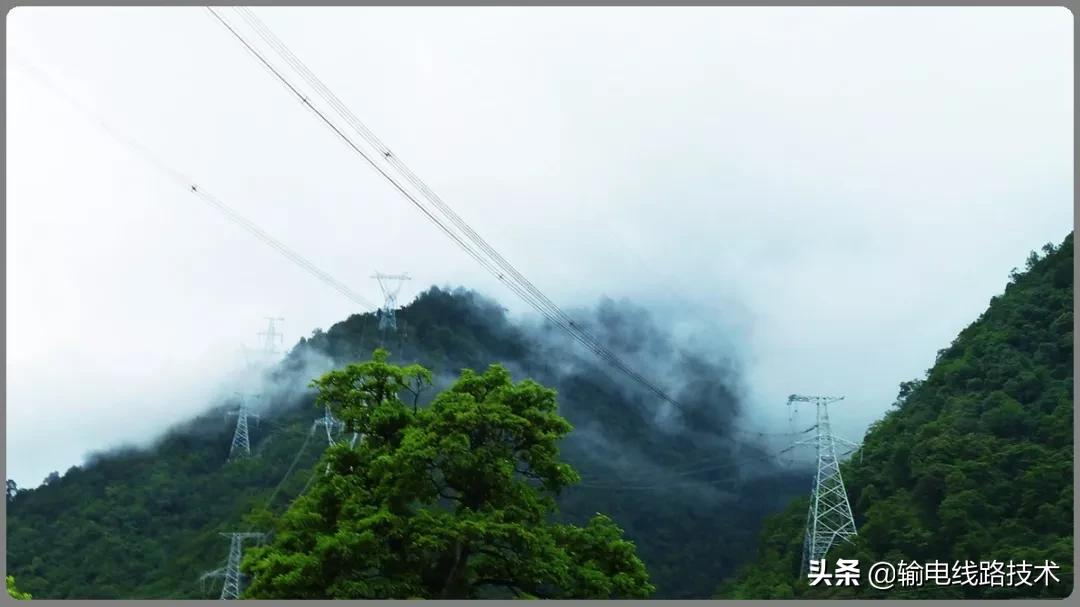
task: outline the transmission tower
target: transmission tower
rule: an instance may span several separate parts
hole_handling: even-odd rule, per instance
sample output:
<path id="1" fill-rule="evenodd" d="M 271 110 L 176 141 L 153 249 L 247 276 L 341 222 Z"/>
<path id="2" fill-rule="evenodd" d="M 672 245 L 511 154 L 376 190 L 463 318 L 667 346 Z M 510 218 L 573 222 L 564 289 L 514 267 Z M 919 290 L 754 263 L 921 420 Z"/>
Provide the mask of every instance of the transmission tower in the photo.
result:
<path id="1" fill-rule="evenodd" d="M 245 539 L 254 539 L 261 540 L 265 538 L 265 534 L 254 532 L 231 532 L 219 534 L 230 538 L 230 550 L 226 566 L 203 574 L 200 579 L 204 580 L 208 578 L 223 577 L 224 581 L 220 599 L 225 600 L 235 600 L 240 598 L 242 577 L 240 570 L 240 564 L 242 556 L 242 544 Z"/>
<path id="2" fill-rule="evenodd" d="M 380 331 L 397 331 L 397 325 L 395 311 L 397 307 L 397 297 L 402 287 L 404 281 L 412 279 L 406 274 L 389 275 L 377 272 L 371 277 L 377 280 L 384 297 L 384 304 L 380 311 L 379 323 L 378 327 Z"/>
<path id="3" fill-rule="evenodd" d="M 814 437 L 793 444 L 780 452 L 782 453 L 803 445 L 812 445 L 816 448 L 817 462 L 816 474 L 808 511 L 801 564 L 801 573 L 806 571 L 809 561 L 823 559 L 830 548 L 841 541 L 850 541 L 857 533 L 851 509 L 840 471 L 837 450 L 838 442 L 849 449 L 840 455 L 848 454 L 859 446 L 832 434 L 828 412 L 828 404 L 843 400 L 843 396 L 835 397 L 791 395 L 788 399 L 788 407 L 801 403 L 813 403 L 816 407 L 816 432 Z"/>
<path id="4" fill-rule="evenodd" d="M 321 425 L 325 427 L 328 445 L 334 445 L 336 442 L 333 437 L 333 433 L 344 429 L 344 422 L 334 417 L 330 411 L 329 407 L 325 407 L 325 411 L 324 416 L 315 419 L 314 426 L 316 427 Z"/>
<path id="5" fill-rule="evenodd" d="M 325 428 L 328 446 L 336 445 L 336 441 L 333 436 L 334 432 L 343 430 L 345 426 L 344 422 L 334 417 L 331 412 L 328 406 L 325 409 L 324 416 L 315 419 L 312 428 L 312 432 L 316 428 L 321 425 Z M 326 472 L 328 473 L 330 469 L 329 461 L 326 465 Z"/>
<path id="6" fill-rule="evenodd" d="M 235 458 L 250 456 L 250 446 L 248 426 L 248 418 L 253 417 L 259 420 L 259 415 L 250 412 L 247 406 L 244 395 L 238 394 L 240 401 L 238 409 L 227 413 L 227 416 L 237 415 L 237 422 L 228 459 L 231 460 Z M 261 395 L 252 395 L 256 397 Z"/>
<path id="7" fill-rule="evenodd" d="M 283 343 L 283 335 L 276 330 L 276 322 L 283 322 L 284 318 L 270 317 L 266 317 L 268 324 L 267 330 L 258 334 L 262 338 L 263 352 L 268 355 L 277 354 L 276 345 Z"/>

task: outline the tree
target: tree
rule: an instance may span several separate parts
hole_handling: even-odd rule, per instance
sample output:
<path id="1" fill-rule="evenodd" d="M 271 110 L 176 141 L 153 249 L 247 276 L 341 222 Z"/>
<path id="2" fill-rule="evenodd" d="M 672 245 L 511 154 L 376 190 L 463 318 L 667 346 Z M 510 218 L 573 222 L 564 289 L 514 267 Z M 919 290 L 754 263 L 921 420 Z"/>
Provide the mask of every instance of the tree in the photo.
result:
<path id="1" fill-rule="evenodd" d="M 6 576 L 7 593 L 14 599 L 19 600 L 29 600 L 32 598 L 30 594 L 19 591 L 15 586 L 15 581 L 13 576 Z"/>
<path id="2" fill-rule="evenodd" d="M 6 494 L 7 502 L 9 503 L 13 502 L 18 492 L 18 488 L 16 482 L 10 479 L 7 479 L 6 484 Z"/>
<path id="3" fill-rule="evenodd" d="M 645 598 L 654 590 L 633 545 L 610 518 L 598 514 L 584 527 L 550 522 L 560 490 L 578 480 L 575 470 L 558 459 L 557 442 L 572 429 L 557 412 L 556 392 L 528 379 L 514 384 L 505 368 L 494 364 L 481 374 L 465 369 L 456 382 L 424 408 L 417 407 L 419 391 L 431 383 L 431 373 L 417 365 L 401 368 L 387 363 L 387 353 L 380 348 L 369 361 L 333 371 L 312 382 L 318 393 L 316 406 L 326 406 L 353 431 L 364 436 L 356 445 L 338 444 L 327 451 L 328 468 L 277 522 L 272 543 L 250 550 L 243 567 L 254 577 L 246 595 L 255 598 L 487 598 L 510 597 L 569 598 Z"/>

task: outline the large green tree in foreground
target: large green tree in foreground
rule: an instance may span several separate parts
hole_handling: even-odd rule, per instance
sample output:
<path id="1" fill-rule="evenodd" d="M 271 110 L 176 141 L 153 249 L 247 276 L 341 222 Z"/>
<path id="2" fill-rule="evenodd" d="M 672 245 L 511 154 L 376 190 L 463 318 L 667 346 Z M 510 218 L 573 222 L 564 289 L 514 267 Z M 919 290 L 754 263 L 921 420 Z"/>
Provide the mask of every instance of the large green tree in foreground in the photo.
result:
<path id="1" fill-rule="evenodd" d="M 431 384 L 431 373 L 417 365 L 399 367 L 386 363 L 387 353 L 378 349 L 370 362 L 347 365 L 314 381 L 320 407 L 327 406 L 346 426 L 345 431 L 362 436 L 354 446 L 340 444 L 328 450 L 309 493 L 297 500 L 275 524 L 271 544 L 250 549 L 243 568 L 253 578 L 245 595 L 254 598 L 476 598 L 493 597 L 588 598 L 645 598 L 654 590 L 632 544 L 610 518 L 598 514 L 583 527 L 552 522 L 559 490 L 579 480 L 575 470 L 558 459 L 557 443 L 572 427 L 557 412 L 556 393 L 530 380 L 513 383 L 507 370 L 495 364 L 481 375 L 466 369 L 455 383 L 425 407 L 418 406 L 421 391 Z"/>

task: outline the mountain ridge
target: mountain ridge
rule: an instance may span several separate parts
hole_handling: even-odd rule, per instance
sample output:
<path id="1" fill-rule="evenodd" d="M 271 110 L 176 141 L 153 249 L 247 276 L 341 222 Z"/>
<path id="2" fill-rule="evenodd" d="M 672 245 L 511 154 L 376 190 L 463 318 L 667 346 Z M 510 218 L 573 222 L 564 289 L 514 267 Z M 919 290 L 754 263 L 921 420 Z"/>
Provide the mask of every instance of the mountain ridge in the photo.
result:
<path id="1" fill-rule="evenodd" d="M 305 384 L 314 376 L 349 361 L 366 359 L 377 346 L 388 346 L 396 363 L 421 362 L 443 383 L 464 368 L 484 369 L 493 362 L 504 363 L 517 380 L 529 377 L 559 390 L 560 412 L 576 427 L 560 448 L 586 480 L 560 496 L 560 508 L 568 522 L 582 522 L 597 511 L 611 515 L 637 544 L 662 598 L 706 597 L 718 578 L 733 570 L 743 557 L 763 512 L 779 509 L 786 497 L 806 490 L 805 478 L 752 459 L 766 451 L 738 438 L 734 431 L 741 411 L 741 392 L 735 370 L 713 355 L 685 350 L 644 312 L 628 303 L 605 300 L 584 320 L 596 334 L 622 347 L 619 353 L 639 368 L 659 369 L 677 388 L 686 410 L 659 420 L 650 398 L 575 348 L 554 326 L 513 323 L 497 303 L 469 290 L 432 287 L 396 313 L 402 338 L 380 335 L 374 313 L 356 314 L 300 340 L 265 378 L 271 394 L 260 423 L 251 427 L 254 458 L 226 463 L 232 428 L 223 418 L 225 403 L 173 429 L 150 449 L 123 449 L 103 454 L 34 490 L 20 490 L 8 506 L 9 568 L 21 588 L 39 598 L 199 598 L 213 595 L 199 583 L 198 575 L 219 566 L 229 547 L 220 533 L 247 527 L 249 514 L 268 508 L 280 512 L 305 486 L 327 439 L 308 435 L 313 420 L 321 414 Z M 667 477 L 665 470 L 675 465 L 692 473 Z M 709 459 L 727 463 L 710 469 L 699 464 Z M 647 365 L 651 356 L 665 359 L 664 365 Z M 636 486 L 636 491 L 623 491 L 619 484 Z M 718 555 L 717 544 L 729 546 Z"/>

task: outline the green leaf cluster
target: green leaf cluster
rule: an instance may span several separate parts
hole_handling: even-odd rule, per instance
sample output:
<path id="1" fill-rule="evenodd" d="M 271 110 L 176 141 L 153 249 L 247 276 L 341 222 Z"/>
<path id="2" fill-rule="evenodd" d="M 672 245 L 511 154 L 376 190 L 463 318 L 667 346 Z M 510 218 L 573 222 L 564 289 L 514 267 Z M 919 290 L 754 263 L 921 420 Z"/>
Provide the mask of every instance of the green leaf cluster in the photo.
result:
<path id="1" fill-rule="evenodd" d="M 15 580 L 13 576 L 6 576 L 6 582 L 7 592 L 10 597 L 17 600 L 28 600 L 32 599 L 32 595 L 18 590 L 15 585 Z"/>

